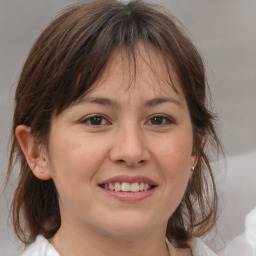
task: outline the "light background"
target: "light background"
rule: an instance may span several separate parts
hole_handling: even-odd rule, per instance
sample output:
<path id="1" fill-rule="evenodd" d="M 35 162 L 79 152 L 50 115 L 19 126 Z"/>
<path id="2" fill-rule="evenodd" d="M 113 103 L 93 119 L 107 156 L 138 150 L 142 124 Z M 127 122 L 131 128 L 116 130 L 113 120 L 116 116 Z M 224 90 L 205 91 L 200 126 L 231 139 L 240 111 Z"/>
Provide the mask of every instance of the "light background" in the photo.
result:
<path id="1" fill-rule="evenodd" d="M 187 30 L 190 36 L 201 52 L 205 61 L 209 82 L 212 92 L 213 104 L 220 117 L 220 133 L 225 147 L 227 160 L 226 172 L 222 167 L 222 174 L 218 174 L 219 186 L 221 193 L 221 201 L 222 209 L 216 232 L 216 236 L 212 245 L 218 250 L 227 242 L 244 231 L 244 217 L 256 204 L 256 77 L 256 0 L 250 0 L 168 0 L 155 0 L 154 2 L 165 7 L 181 21 Z M 0 188 L 3 188 L 8 158 L 8 140 L 11 123 L 13 107 L 13 97 L 19 74 L 29 50 L 36 38 L 58 11 L 67 5 L 76 1 L 60 0 L 0 0 Z M 0 256 L 6 256 L 17 255 L 17 246 L 11 228 L 7 226 L 8 205 L 12 188 L 8 187 L 5 194 L 1 194 L 0 199 Z"/>

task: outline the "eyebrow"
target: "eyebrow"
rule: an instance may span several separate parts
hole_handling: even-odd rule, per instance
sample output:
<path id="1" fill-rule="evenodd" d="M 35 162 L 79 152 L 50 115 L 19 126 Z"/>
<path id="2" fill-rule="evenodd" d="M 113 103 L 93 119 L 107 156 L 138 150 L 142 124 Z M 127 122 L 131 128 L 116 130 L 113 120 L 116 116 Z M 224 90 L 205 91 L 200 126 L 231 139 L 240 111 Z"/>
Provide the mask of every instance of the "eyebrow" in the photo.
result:
<path id="1" fill-rule="evenodd" d="M 116 107 L 118 106 L 117 102 L 107 98 L 101 97 L 85 97 L 83 98 L 78 101 L 74 104 L 87 103 L 93 103 L 105 106 Z"/>
<path id="2" fill-rule="evenodd" d="M 173 98 L 165 97 L 160 97 L 152 99 L 146 101 L 144 105 L 146 107 L 153 107 L 160 104 L 167 103 L 173 103 L 177 105 L 178 107 L 183 108 L 183 104 L 179 101 Z"/>
<path id="3" fill-rule="evenodd" d="M 93 103 L 98 104 L 104 106 L 117 107 L 118 105 L 118 103 L 114 100 L 102 97 L 92 97 L 88 96 L 90 97 L 85 97 L 76 102 L 75 104 L 86 103 Z M 183 108 L 183 104 L 179 101 L 173 98 L 165 97 L 159 97 L 151 99 L 150 99 L 145 102 L 144 105 L 144 106 L 148 108 L 152 107 L 165 103 L 172 103 L 176 105 L 181 108 Z"/>

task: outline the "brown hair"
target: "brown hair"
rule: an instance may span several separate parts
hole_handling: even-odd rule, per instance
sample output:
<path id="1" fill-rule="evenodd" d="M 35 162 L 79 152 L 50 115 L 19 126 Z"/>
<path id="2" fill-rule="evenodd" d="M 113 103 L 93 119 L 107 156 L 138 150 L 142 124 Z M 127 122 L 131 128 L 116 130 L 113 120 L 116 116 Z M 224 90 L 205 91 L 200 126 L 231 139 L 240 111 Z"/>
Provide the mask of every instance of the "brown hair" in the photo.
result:
<path id="1" fill-rule="evenodd" d="M 31 127 L 32 133 L 39 143 L 46 143 L 53 113 L 58 114 L 85 94 L 102 73 L 113 51 L 119 47 L 132 53 L 133 59 L 138 42 L 145 46 L 152 45 L 164 59 L 170 73 L 170 64 L 174 69 L 186 98 L 192 122 L 194 134 L 194 148 L 200 158 L 193 176 L 189 183 L 183 199 L 179 206 L 169 219 L 166 235 L 168 239 L 176 241 L 177 245 L 181 247 L 187 246 L 187 241 L 193 236 L 199 236 L 210 230 L 216 222 L 217 210 L 217 197 L 214 179 L 208 156 L 202 144 L 202 138 L 207 138 L 206 143 L 213 145 L 215 149 L 220 148 L 220 143 L 216 134 L 214 123 L 214 117 L 207 107 L 206 98 L 206 80 L 204 66 L 199 53 L 185 34 L 175 23 L 174 19 L 161 12 L 155 7 L 140 1 L 132 1 L 128 3 L 122 3 L 115 0 L 101 0 L 71 6 L 49 24 L 35 43 L 26 61 L 20 76 L 15 98 L 16 102 L 12 131 L 12 143 L 7 178 L 11 173 L 16 160 L 20 163 L 20 170 L 18 182 L 12 204 L 12 213 L 14 229 L 18 237 L 26 244 L 31 243 L 37 235 L 41 234 L 47 238 L 52 237 L 60 226 L 61 221 L 56 190 L 52 180 L 44 181 L 38 179 L 34 176 L 27 163 L 15 136 L 15 128 L 21 124 Z M 25 225 L 22 225 L 21 217 L 23 217 Z"/>

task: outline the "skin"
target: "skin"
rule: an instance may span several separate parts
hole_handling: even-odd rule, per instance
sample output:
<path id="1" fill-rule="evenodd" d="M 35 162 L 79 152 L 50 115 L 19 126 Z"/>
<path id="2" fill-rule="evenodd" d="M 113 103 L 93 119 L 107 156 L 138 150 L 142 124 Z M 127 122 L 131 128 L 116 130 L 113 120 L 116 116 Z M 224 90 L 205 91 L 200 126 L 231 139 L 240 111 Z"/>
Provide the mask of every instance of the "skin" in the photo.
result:
<path id="1" fill-rule="evenodd" d="M 167 83 L 168 76 L 157 53 L 152 49 L 149 56 L 146 51 L 142 49 L 137 57 L 137 75 L 131 81 L 129 68 L 127 63 L 119 51 L 115 51 L 103 75 L 84 99 L 70 106 L 57 116 L 53 116 L 47 146 L 37 146 L 30 132 L 30 128 L 23 125 L 17 127 L 16 134 L 28 162 L 35 176 L 44 180 L 52 178 L 58 191 L 62 223 L 60 228 L 50 241 L 61 255 L 92 255 L 96 256 L 107 255 L 148 255 L 191 255 L 189 250 L 178 250 L 170 245 L 169 252 L 166 246 L 165 235 L 168 219 L 178 206 L 184 194 L 188 182 L 192 175 L 192 167 L 196 165 L 197 158 L 193 153 L 193 137 L 191 120 L 185 98 L 176 79 L 173 80 L 176 91 Z M 152 194 L 145 199 L 134 202 L 121 201 L 108 195 L 99 185 L 108 179 L 120 175 L 132 177 L 139 175 L 151 179 L 156 185 Z"/>

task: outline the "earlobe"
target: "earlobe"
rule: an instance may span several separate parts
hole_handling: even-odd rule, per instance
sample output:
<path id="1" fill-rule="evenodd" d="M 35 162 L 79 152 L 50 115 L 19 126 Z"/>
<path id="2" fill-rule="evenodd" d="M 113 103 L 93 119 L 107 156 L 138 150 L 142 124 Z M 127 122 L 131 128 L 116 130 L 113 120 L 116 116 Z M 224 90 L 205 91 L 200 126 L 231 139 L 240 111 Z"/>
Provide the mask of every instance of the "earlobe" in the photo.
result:
<path id="1" fill-rule="evenodd" d="M 200 157 L 198 154 L 194 153 L 193 153 L 191 157 L 190 168 L 190 179 L 191 179 L 196 169 L 197 164 Z"/>
<path id="2" fill-rule="evenodd" d="M 200 140 L 199 146 L 200 145 L 198 150 L 196 150 L 194 149 L 191 156 L 191 169 L 192 173 L 193 173 L 201 156 L 201 154 L 203 151 L 205 144 L 206 139 L 205 136 L 199 136 Z"/>
<path id="3" fill-rule="evenodd" d="M 200 136 L 200 147 L 198 151 L 194 150 L 194 151 L 191 156 L 190 173 L 190 177 L 191 179 L 193 175 L 196 170 L 196 167 L 203 151 L 205 144 L 205 136 Z"/>
<path id="4" fill-rule="evenodd" d="M 15 134 L 21 148 L 29 166 L 34 175 L 38 178 L 42 180 L 48 180 L 52 178 L 50 168 L 47 157 L 45 148 L 42 144 L 38 144 L 35 140 L 34 136 L 31 133 L 31 128 L 27 126 L 23 125 L 20 125 L 16 127 Z"/>

